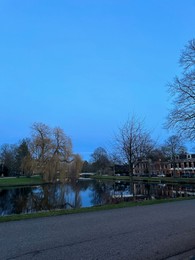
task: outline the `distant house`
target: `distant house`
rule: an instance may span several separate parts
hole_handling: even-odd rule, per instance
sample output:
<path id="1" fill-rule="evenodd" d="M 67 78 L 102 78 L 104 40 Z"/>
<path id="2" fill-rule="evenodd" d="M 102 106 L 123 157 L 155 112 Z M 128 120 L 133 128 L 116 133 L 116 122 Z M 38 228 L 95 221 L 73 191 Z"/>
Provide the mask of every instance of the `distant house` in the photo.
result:
<path id="1" fill-rule="evenodd" d="M 141 176 L 142 175 L 151 175 L 168 174 L 168 162 L 165 162 L 160 159 L 155 161 L 153 161 L 149 159 L 143 159 L 145 160 L 140 160 L 137 164 L 134 169 L 134 174 Z"/>
<path id="2" fill-rule="evenodd" d="M 175 170 L 176 176 L 181 176 L 187 174 L 188 174 L 195 177 L 195 154 L 183 154 L 176 156 L 175 161 L 175 162 L 170 164 L 169 172 L 174 172 Z"/>
<path id="3" fill-rule="evenodd" d="M 195 178 L 195 154 L 182 154 L 177 156 L 174 160 L 164 161 L 163 162 L 160 158 L 158 161 L 144 160 L 140 160 L 136 166 L 135 165 L 134 173 L 137 175 L 154 174 L 158 175 L 160 174 L 164 174 L 167 176 L 173 176 L 173 175 L 178 177 L 182 176 L 186 174 L 189 174 L 189 176 L 194 176 Z"/>

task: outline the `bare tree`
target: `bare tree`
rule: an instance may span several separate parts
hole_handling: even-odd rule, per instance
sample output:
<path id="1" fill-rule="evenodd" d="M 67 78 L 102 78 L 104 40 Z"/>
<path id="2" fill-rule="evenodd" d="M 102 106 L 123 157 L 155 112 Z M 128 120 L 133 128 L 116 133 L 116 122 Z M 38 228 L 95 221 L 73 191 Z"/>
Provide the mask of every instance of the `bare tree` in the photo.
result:
<path id="1" fill-rule="evenodd" d="M 41 165 L 45 164 L 47 160 L 51 155 L 52 142 L 51 137 L 51 129 L 46 125 L 42 123 L 34 123 L 32 126 L 32 133 L 31 152 L 33 153 L 33 157 L 34 157 L 38 160 Z"/>
<path id="2" fill-rule="evenodd" d="M 162 146 L 162 150 L 164 153 L 166 157 L 171 163 L 173 167 L 173 175 L 175 178 L 176 170 L 176 159 L 178 155 L 185 152 L 186 150 L 185 146 L 183 144 L 181 136 L 175 135 L 171 135 L 166 141 L 164 146 Z"/>
<path id="3" fill-rule="evenodd" d="M 64 181 L 68 176 L 70 167 L 67 165 L 74 160 L 72 149 L 72 143 L 70 137 L 66 136 L 63 130 L 58 127 L 53 129 L 46 125 L 42 123 L 34 123 L 32 127 L 32 137 L 30 145 L 31 157 L 33 161 L 31 163 L 26 159 L 25 166 L 33 168 L 33 171 L 42 174 L 44 179 L 48 181 L 53 181 L 59 178 Z"/>
<path id="4" fill-rule="evenodd" d="M 69 176 L 70 170 L 70 168 L 68 164 L 71 164 L 74 160 L 72 150 L 72 142 L 71 140 L 64 132 L 60 127 L 57 127 L 53 129 L 52 134 L 52 156 L 50 166 L 52 168 L 56 168 L 52 170 L 54 179 L 58 177 L 59 177 L 61 181 L 65 181 Z"/>
<path id="5" fill-rule="evenodd" d="M 136 166 L 140 159 L 146 159 L 151 151 L 153 147 L 153 142 L 148 131 L 145 130 L 143 122 L 139 120 L 133 116 L 133 117 L 127 120 L 124 125 L 120 128 L 118 133 L 116 136 L 116 150 L 119 156 L 123 161 L 123 162 L 128 164 L 129 168 L 129 175 L 132 179 L 135 166 Z"/>
<path id="6" fill-rule="evenodd" d="M 53 133 L 53 156 L 57 156 L 59 159 L 60 160 L 65 162 L 69 162 L 72 155 L 72 143 L 71 139 L 67 136 L 66 136 L 62 128 L 56 127 L 58 128 L 54 128 Z"/>
<path id="7" fill-rule="evenodd" d="M 173 83 L 169 84 L 169 92 L 172 98 L 173 102 L 173 107 L 170 112 L 167 119 L 166 127 L 176 129 L 178 133 L 186 137 L 191 140 L 195 140 L 195 38 L 194 40 L 189 41 L 182 53 L 179 62 L 183 69 L 182 78 L 175 77 Z"/>
<path id="8" fill-rule="evenodd" d="M 107 170 L 108 172 L 108 167 L 110 166 L 110 162 L 109 157 L 107 152 L 104 148 L 100 147 L 99 147 L 94 150 L 94 151 L 91 155 L 92 161 L 96 171 L 100 173 L 101 174 L 106 172 Z"/>
<path id="9" fill-rule="evenodd" d="M 15 145 L 5 144 L 0 147 L 0 160 L 4 166 L 5 166 L 7 170 L 7 174 L 10 176 L 12 176 L 16 175 L 17 166 L 16 161 L 16 154 L 17 146 Z"/>

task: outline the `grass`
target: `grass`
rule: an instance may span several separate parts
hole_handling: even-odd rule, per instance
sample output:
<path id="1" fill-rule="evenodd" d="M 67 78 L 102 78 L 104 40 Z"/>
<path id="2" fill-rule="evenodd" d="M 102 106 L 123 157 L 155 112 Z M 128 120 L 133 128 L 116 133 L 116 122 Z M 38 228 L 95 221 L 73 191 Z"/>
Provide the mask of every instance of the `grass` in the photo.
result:
<path id="1" fill-rule="evenodd" d="M 185 197 L 187 198 L 180 197 L 182 198 L 170 199 L 150 200 L 141 201 L 123 202 L 116 204 L 111 204 L 99 206 L 89 207 L 88 208 L 72 209 L 66 210 L 68 209 L 60 210 L 54 210 L 41 212 L 25 214 L 12 215 L 8 216 L 1 216 L 0 218 L 0 222 L 17 221 L 22 220 L 39 218 L 46 217 L 57 216 L 71 214 L 82 213 L 99 211 L 104 210 L 108 210 L 122 208 L 140 206 L 154 205 L 157 204 L 180 201 L 186 200 L 195 199 L 194 197 Z"/>
<path id="2" fill-rule="evenodd" d="M 28 177 L 24 177 L 14 178 L 16 177 L 10 178 L 0 178 L 0 188 L 12 187 L 19 186 L 26 186 L 35 185 L 39 185 L 44 183 L 41 177 L 39 176 L 33 176 L 29 178 Z"/>
<path id="3" fill-rule="evenodd" d="M 172 183 L 195 184 L 195 178 L 182 178 L 164 177 L 149 177 L 140 177 L 134 176 L 133 179 L 133 181 L 141 181 L 153 183 Z M 128 176 L 113 176 L 101 175 L 103 176 L 97 175 L 93 175 L 91 178 L 102 180 L 118 180 L 129 181 L 130 179 L 130 177 Z"/>
<path id="4" fill-rule="evenodd" d="M 24 177 L 14 178 L 16 177 L 10 178 L 0 178 L 0 188 L 4 188 L 22 186 L 27 186 L 44 184 L 44 182 L 41 177 L 42 176 L 33 176 L 29 178 L 28 177 Z M 162 178 L 154 177 L 156 178 L 140 177 L 133 177 L 133 180 L 136 181 L 142 181 L 152 183 L 172 183 L 195 184 L 195 178 L 187 179 L 189 178 L 176 178 L 166 177 Z M 128 181 L 130 180 L 129 176 L 107 176 L 101 175 L 103 176 L 97 175 L 95 175 L 91 178 L 102 180 L 119 180 Z"/>

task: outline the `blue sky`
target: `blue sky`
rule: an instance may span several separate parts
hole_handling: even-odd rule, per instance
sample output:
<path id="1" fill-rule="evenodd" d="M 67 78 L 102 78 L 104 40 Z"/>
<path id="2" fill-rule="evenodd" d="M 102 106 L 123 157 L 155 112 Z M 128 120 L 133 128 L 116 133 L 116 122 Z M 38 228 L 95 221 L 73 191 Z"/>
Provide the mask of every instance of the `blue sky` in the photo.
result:
<path id="1" fill-rule="evenodd" d="M 21 139 L 30 136 L 30 126 L 35 122 L 42 122 L 52 127 L 59 126 L 72 138 L 75 153 L 79 153 L 86 159 L 99 146 L 108 147 L 112 141 L 114 134 L 118 128 L 130 115 L 135 114 L 145 119 L 146 127 L 153 130 L 153 136 L 161 142 L 168 136 L 163 127 L 170 103 L 166 85 L 181 71 L 178 62 L 181 51 L 189 40 L 195 37 L 195 0 L 131 0 L 127 1 L 109 0 L 88 0 L 72 1 L 60 0 L 56 1 L 46 0 L 0 0 L 0 88 L 1 92 L 0 111 L 0 144 L 7 143 L 15 143 Z"/>

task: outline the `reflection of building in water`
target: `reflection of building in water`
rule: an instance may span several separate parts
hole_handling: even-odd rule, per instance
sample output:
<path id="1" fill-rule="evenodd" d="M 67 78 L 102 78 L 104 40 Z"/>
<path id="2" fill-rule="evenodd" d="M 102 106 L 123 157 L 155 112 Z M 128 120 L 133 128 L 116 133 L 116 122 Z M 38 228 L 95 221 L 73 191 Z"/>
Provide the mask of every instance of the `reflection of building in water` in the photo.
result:
<path id="1" fill-rule="evenodd" d="M 110 188 L 110 193 L 111 197 L 115 199 L 119 199 L 128 201 L 133 199 L 133 197 L 139 200 L 146 199 L 154 199 L 171 198 L 182 197 L 195 196 L 195 185 L 193 184 L 189 185 L 189 184 L 185 185 L 169 184 L 157 183 L 135 182 L 134 181 L 133 186 L 128 182 L 122 181 L 118 181 L 113 183 L 111 190 Z"/>
<path id="2" fill-rule="evenodd" d="M 145 175 L 154 174 L 158 175 L 160 174 L 164 174 L 168 176 L 171 176 L 175 174 L 175 176 L 183 176 L 190 177 L 195 176 L 195 154 L 182 154 L 177 156 L 176 156 L 174 160 L 164 161 L 163 162 L 160 158 L 158 161 L 144 160 L 140 160 L 136 166 L 135 165 L 134 173 L 138 175 Z"/>

